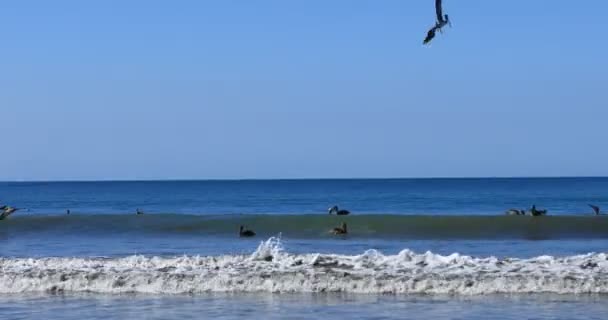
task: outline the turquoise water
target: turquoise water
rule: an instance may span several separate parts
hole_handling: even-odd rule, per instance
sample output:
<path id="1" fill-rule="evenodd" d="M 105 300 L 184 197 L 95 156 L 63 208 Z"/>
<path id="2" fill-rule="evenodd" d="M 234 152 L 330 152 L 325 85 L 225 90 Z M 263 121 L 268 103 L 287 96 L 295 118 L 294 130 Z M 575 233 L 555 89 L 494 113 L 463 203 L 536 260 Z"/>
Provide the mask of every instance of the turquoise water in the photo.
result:
<path id="1" fill-rule="evenodd" d="M 0 183 L 0 202 L 25 209 L 0 222 L 0 318 L 125 318 L 144 312 L 150 318 L 197 318 L 201 315 L 229 319 L 263 313 L 265 318 L 316 318 L 341 319 L 345 316 L 367 318 L 427 318 L 480 319 L 493 318 L 512 319 L 531 318 L 600 319 L 607 310 L 605 296 L 608 291 L 608 260 L 604 254 L 608 245 L 608 217 L 593 216 L 587 203 L 608 207 L 608 178 L 561 178 L 553 179 L 441 179 L 118 182 L 52 182 Z M 550 211 L 547 217 L 503 216 L 506 208 L 528 208 L 533 204 Z M 348 236 L 330 236 L 328 230 L 345 222 L 350 226 Z M 335 204 L 352 212 L 350 216 L 329 216 L 326 209 Z M 256 238 L 238 238 L 240 224 L 257 231 Z M 134 215 L 136 208 L 142 209 L 146 214 Z M 583 307 L 587 312 L 574 312 Z"/>

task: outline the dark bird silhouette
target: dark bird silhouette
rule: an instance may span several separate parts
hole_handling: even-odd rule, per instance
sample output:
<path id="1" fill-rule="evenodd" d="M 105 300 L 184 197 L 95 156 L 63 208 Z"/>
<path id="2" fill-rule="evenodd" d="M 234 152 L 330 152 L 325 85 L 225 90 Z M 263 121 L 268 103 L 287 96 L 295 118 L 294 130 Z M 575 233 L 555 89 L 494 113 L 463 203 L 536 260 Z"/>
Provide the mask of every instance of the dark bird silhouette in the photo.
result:
<path id="1" fill-rule="evenodd" d="M 600 215 L 600 207 L 590 204 L 587 205 L 590 207 L 591 207 L 595 214 L 596 215 Z"/>
<path id="2" fill-rule="evenodd" d="M 506 215 L 525 215 L 525 210 L 511 209 L 510 209 L 505 212 Z"/>
<path id="3" fill-rule="evenodd" d="M 252 237 L 256 235 L 256 233 L 254 231 L 250 230 L 245 230 L 243 225 L 240 226 L 239 236 L 242 237 Z"/>
<path id="4" fill-rule="evenodd" d="M 427 33 L 427 35 L 423 41 L 423 44 L 427 44 L 435 37 L 436 33 L 436 31 L 438 28 L 437 26 L 433 26 Z"/>
<path id="5" fill-rule="evenodd" d="M 138 208 L 137 210 L 136 208 L 136 213 L 137 215 L 141 215 L 145 213 L 144 212 Z"/>
<path id="6" fill-rule="evenodd" d="M 330 229 L 330 233 L 334 234 L 335 235 L 343 235 L 348 234 L 347 226 L 346 223 L 342 223 L 341 227 L 336 227 L 331 230 Z"/>
<path id="7" fill-rule="evenodd" d="M 351 214 L 350 213 L 350 211 L 346 210 L 340 210 L 337 205 L 332 207 L 328 209 L 328 214 L 345 215 Z"/>
<path id="8" fill-rule="evenodd" d="M 423 44 L 427 44 L 436 36 L 436 32 L 439 31 L 441 32 L 443 27 L 446 25 L 450 25 L 449 18 L 448 14 L 443 14 L 442 7 L 442 0 L 435 0 L 436 17 L 436 21 L 434 26 L 428 31 L 426 36 L 424 40 L 423 39 Z"/>
<path id="9" fill-rule="evenodd" d="M 537 210 L 535 205 L 534 204 L 530 210 L 532 216 L 539 216 L 546 215 L 547 211 L 546 209 L 544 210 Z"/>
<path id="10" fill-rule="evenodd" d="M 21 209 L 8 206 L 3 206 L 5 207 L 0 215 L 0 220 L 2 220 L 6 218 L 16 211 L 21 210 Z"/>
<path id="11" fill-rule="evenodd" d="M 66 211 L 67 216 L 68 214 L 69 216 L 71 212 L 68 208 Z"/>

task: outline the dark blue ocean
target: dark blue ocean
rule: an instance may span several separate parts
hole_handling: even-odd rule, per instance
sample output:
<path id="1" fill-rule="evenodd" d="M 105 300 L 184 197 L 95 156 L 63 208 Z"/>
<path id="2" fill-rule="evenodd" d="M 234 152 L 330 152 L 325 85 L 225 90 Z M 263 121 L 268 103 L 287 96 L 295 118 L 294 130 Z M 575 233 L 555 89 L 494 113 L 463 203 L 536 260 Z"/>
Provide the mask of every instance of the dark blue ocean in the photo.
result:
<path id="1" fill-rule="evenodd" d="M 0 182 L 0 203 L 22 208 L 0 222 L 0 317 L 5 318 L 49 317 L 60 311 L 63 319 L 94 318 L 93 309 L 120 319 L 148 310 L 151 318 L 193 317 L 203 315 L 229 319 L 262 312 L 270 318 L 341 318 L 346 314 L 389 319 L 406 310 L 425 310 L 441 318 L 527 318 L 528 313 L 546 319 L 558 318 L 603 319 L 608 288 L 608 216 L 595 216 L 588 204 L 608 208 L 608 178 L 492 178 L 486 179 L 391 179 L 92 182 Z M 533 205 L 548 210 L 547 216 L 505 216 L 507 208 L 526 209 Z M 352 212 L 347 216 L 328 215 L 328 207 L 337 205 Z M 335 236 L 327 231 L 346 222 L 349 234 Z M 241 224 L 257 233 L 251 238 L 238 237 Z M 589 313 L 569 313 L 576 306 L 583 306 Z M 40 309 L 38 316 L 30 312 L 33 305 Z M 137 208 L 145 213 L 136 216 Z"/>
<path id="2" fill-rule="evenodd" d="M 548 209 L 551 215 L 589 214 L 590 210 L 587 204 L 591 203 L 608 208 L 608 178 L 488 178 L 484 179 L 363 179 L 341 180 L 254 180 L 232 181 L 156 181 L 132 182 L 0 182 L 0 201 L 29 209 L 30 214 L 62 214 L 69 208 L 73 213 L 88 214 L 130 214 L 139 208 L 149 213 L 183 213 L 199 215 L 210 214 L 325 214 L 329 206 L 336 204 L 357 214 L 409 214 L 470 215 L 498 215 L 510 208 L 526 209 L 535 204 L 539 207 Z"/>

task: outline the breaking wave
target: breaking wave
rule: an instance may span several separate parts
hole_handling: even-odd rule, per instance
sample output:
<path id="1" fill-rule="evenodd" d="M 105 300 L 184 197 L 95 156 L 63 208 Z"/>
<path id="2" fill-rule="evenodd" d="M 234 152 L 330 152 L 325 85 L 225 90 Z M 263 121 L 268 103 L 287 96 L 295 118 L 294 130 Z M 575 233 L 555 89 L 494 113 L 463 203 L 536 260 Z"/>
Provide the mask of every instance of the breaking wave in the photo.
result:
<path id="1" fill-rule="evenodd" d="M 0 293 L 46 292 L 50 293 L 73 292 L 175 294 L 193 294 L 211 292 L 248 292 L 303 293 L 334 292 L 378 294 L 435 294 L 476 295 L 496 293 L 546 293 L 571 294 L 608 293 L 608 255 L 600 253 L 563 257 L 541 256 L 529 259 L 501 259 L 494 257 L 479 258 L 454 254 L 444 256 L 428 252 L 419 254 L 406 249 L 395 255 L 386 255 L 374 250 L 369 250 L 360 255 L 314 254 L 290 254 L 283 249 L 280 239 L 273 237 L 261 243 L 252 255 L 229 255 L 210 257 L 192 256 L 164 257 L 131 256 L 120 258 L 0 258 Z"/>

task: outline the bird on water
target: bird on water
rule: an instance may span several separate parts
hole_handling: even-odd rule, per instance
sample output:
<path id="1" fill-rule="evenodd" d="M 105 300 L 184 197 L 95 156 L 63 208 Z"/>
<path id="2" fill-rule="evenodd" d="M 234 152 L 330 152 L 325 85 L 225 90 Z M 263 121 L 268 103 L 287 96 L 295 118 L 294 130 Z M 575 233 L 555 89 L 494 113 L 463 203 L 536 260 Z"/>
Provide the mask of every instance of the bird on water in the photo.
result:
<path id="1" fill-rule="evenodd" d="M 510 209 L 505 212 L 506 215 L 525 215 L 525 210 L 511 209 Z"/>
<path id="2" fill-rule="evenodd" d="M 252 237 L 256 235 L 256 233 L 254 231 L 246 229 L 241 224 L 239 234 L 240 237 Z"/>
<path id="3" fill-rule="evenodd" d="M 348 234 L 347 226 L 346 223 L 343 222 L 341 226 L 342 227 L 336 227 L 331 230 L 330 229 L 330 233 L 334 234 L 335 235 L 343 235 Z"/>
<path id="4" fill-rule="evenodd" d="M 3 206 L 4 208 L 1 214 L 0 215 L 0 220 L 2 220 L 6 218 L 16 211 L 20 210 L 19 208 L 15 208 L 10 206 Z"/>
<path id="5" fill-rule="evenodd" d="M 346 210 L 340 210 L 338 206 L 337 205 L 328 209 L 328 214 L 345 215 L 351 214 L 350 213 L 350 211 Z"/>
<path id="6" fill-rule="evenodd" d="M 541 216 L 546 215 L 547 211 L 546 209 L 542 210 L 538 210 L 534 204 L 530 210 L 531 215 L 534 216 Z"/>
<path id="7" fill-rule="evenodd" d="M 588 204 L 589 207 L 591 207 L 595 215 L 600 215 L 600 208 L 601 207 L 597 206 L 591 204 Z"/>

